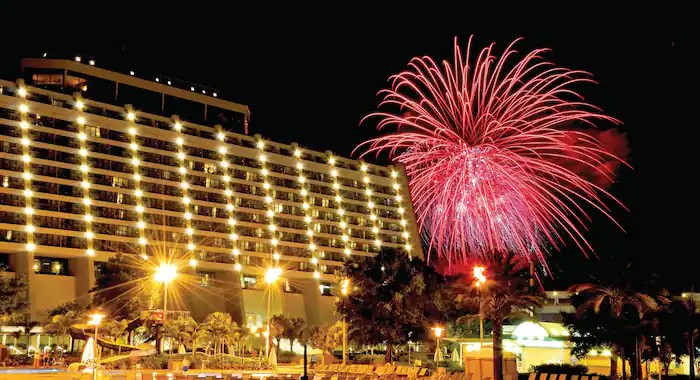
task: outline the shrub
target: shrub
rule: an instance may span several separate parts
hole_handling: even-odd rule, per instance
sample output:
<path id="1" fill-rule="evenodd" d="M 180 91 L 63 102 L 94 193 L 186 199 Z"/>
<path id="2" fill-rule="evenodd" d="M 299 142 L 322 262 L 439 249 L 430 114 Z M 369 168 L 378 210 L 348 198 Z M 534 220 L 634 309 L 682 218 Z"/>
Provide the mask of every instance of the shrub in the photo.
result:
<path id="1" fill-rule="evenodd" d="M 532 367 L 530 372 L 545 373 L 563 374 L 576 375 L 585 375 L 588 371 L 588 367 L 579 364 L 575 365 L 569 364 L 541 364 Z"/>
<path id="2" fill-rule="evenodd" d="M 299 360 L 299 356 L 295 353 L 291 351 L 280 351 L 277 357 L 278 364 L 279 363 L 293 363 L 298 364 Z"/>
<path id="3" fill-rule="evenodd" d="M 168 362 L 168 358 L 165 354 L 161 354 L 157 355 L 146 356 L 141 358 L 140 362 L 143 368 L 152 369 L 166 369 Z"/>

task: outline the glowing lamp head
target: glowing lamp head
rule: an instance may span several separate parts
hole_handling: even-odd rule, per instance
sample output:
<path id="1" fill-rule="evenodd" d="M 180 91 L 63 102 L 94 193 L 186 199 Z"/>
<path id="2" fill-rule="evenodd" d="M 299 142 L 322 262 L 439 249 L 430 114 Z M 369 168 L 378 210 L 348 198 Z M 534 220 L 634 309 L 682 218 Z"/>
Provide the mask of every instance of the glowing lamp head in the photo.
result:
<path id="1" fill-rule="evenodd" d="M 158 282 L 163 283 L 168 283 L 175 279 L 177 275 L 177 268 L 172 264 L 161 264 L 156 270 L 154 275 L 154 279 Z"/>
<path id="2" fill-rule="evenodd" d="M 441 337 L 444 331 L 444 328 L 442 327 L 433 327 L 432 329 L 436 337 L 439 338 Z"/>
<path id="3" fill-rule="evenodd" d="M 268 284 L 274 284 L 280 276 L 282 273 L 282 269 L 278 267 L 269 267 L 265 273 L 265 282 Z"/>
<path id="4" fill-rule="evenodd" d="M 105 315 L 97 313 L 90 315 L 90 321 L 88 322 L 90 325 L 99 326 L 103 318 L 104 320 L 105 316 Z"/>
<path id="5" fill-rule="evenodd" d="M 242 269 L 242 265 L 240 263 L 236 263 L 235 265 L 234 263 L 234 270 L 240 272 Z"/>
<path id="6" fill-rule="evenodd" d="M 476 282 L 476 286 L 480 286 L 484 283 L 486 282 L 485 270 L 486 268 L 482 266 L 475 266 L 473 269 L 473 276 Z"/>
<path id="7" fill-rule="evenodd" d="M 189 260 L 189 264 L 191 268 L 192 266 L 193 268 L 197 266 L 197 262 L 198 263 L 196 259 L 193 258 Z"/>

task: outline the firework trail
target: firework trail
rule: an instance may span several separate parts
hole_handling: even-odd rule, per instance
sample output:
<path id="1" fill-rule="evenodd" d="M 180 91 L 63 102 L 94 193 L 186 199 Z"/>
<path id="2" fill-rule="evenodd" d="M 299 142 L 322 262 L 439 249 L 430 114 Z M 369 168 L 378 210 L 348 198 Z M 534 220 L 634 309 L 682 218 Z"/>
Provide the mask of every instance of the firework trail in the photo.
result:
<path id="1" fill-rule="evenodd" d="M 602 188 L 613 181 L 614 171 L 621 161 L 597 137 L 601 132 L 591 129 L 597 121 L 620 123 L 585 101 L 572 87 L 577 84 L 593 82 L 588 73 L 558 67 L 542 58 L 547 49 L 536 49 L 517 59 L 513 41 L 499 57 L 494 54 L 493 44 L 471 57 L 471 37 L 464 54 L 455 38 L 453 62 L 439 64 L 429 57 L 413 58 L 406 70 L 390 78 L 390 88 L 380 92 L 383 98 L 378 111 L 368 116 L 378 120 L 377 129 L 393 131 L 359 145 L 364 155 L 385 152 L 395 161 L 405 165 L 418 221 L 431 252 L 451 263 L 499 252 L 512 252 L 530 260 L 542 260 L 548 250 L 561 248 L 567 241 L 572 241 L 585 253 L 593 251 L 583 234 L 589 219 L 585 209 L 597 209 L 615 222 L 603 198 L 618 202 Z"/>

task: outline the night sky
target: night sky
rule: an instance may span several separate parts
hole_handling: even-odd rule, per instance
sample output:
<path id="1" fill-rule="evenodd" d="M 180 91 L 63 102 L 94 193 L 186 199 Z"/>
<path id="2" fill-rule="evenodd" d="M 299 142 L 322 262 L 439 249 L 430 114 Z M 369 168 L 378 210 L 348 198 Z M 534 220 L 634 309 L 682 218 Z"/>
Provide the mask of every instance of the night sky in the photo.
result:
<path id="1" fill-rule="evenodd" d="M 603 28 L 604 21 L 588 28 L 551 27 L 549 32 L 506 31 L 498 28 L 482 30 L 465 23 L 443 23 L 439 28 L 416 24 L 395 26 L 390 18 L 379 21 L 349 17 L 349 21 L 291 18 L 282 20 L 239 23 L 235 21 L 212 23 L 219 26 L 200 28 L 179 20 L 179 27 L 149 35 L 110 28 L 110 34 L 79 28 L 81 39 L 63 34 L 60 38 L 42 33 L 4 39 L 0 70 L 0 78 L 14 79 L 21 56 L 76 54 L 95 57 L 98 66 L 130 68 L 137 72 L 165 75 L 219 88 L 221 98 L 249 105 L 252 114 L 250 131 L 284 143 L 296 142 L 313 149 L 349 156 L 355 145 L 376 134 L 372 124 L 358 125 L 361 118 L 375 109 L 378 102 L 377 91 L 385 87 L 389 76 L 404 68 L 412 56 L 427 55 L 440 59 L 451 58 L 454 36 L 465 42 L 474 33 L 476 48 L 495 41 L 501 48 L 518 36 L 526 39 L 518 45 L 521 51 L 541 46 L 553 49 L 547 58 L 562 66 L 589 71 L 600 84 L 580 88 L 589 101 L 625 123 L 620 127 L 627 135 L 631 149 L 629 160 L 634 169 L 623 168 L 611 191 L 631 210 L 612 209 L 625 231 L 596 214 L 586 235 L 598 254 L 586 260 L 573 246 L 551 256 L 550 263 L 554 279 L 547 279 L 547 286 L 562 287 L 576 281 L 598 280 L 636 284 L 652 279 L 674 290 L 690 290 L 698 272 L 696 237 L 698 207 L 696 139 L 698 120 L 692 117 L 698 97 L 689 95 L 698 88 L 691 58 L 698 45 L 681 34 L 670 36 L 628 27 Z"/>

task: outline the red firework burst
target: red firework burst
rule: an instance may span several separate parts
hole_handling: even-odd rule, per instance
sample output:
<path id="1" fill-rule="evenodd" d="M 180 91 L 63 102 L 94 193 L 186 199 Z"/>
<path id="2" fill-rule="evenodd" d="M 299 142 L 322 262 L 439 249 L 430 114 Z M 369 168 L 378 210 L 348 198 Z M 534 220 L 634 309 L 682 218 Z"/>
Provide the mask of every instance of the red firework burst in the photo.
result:
<path id="1" fill-rule="evenodd" d="M 586 203 L 614 220 L 602 198 L 607 197 L 619 203 L 602 188 L 580 172 L 584 169 L 612 180 L 611 161 L 620 162 L 590 131 L 573 125 L 594 126 L 595 121 L 619 122 L 585 101 L 571 86 L 579 83 L 593 82 L 588 73 L 561 68 L 540 58 L 548 49 L 535 50 L 517 59 L 512 42 L 499 57 L 494 55 L 493 44 L 479 52 L 472 63 L 470 39 L 464 56 L 455 38 L 453 62 L 436 63 L 431 57 L 413 58 L 406 70 L 390 78 L 391 87 L 379 93 L 383 96 L 379 111 L 368 116 L 379 118 L 377 129 L 395 128 L 394 132 L 370 140 L 359 146 L 365 154 L 388 152 L 392 159 L 405 165 L 417 218 L 430 249 L 451 262 L 465 260 L 469 256 L 490 254 L 496 252 L 513 252 L 531 259 L 542 259 L 549 248 L 559 249 L 568 237 L 584 252 L 593 251 L 582 233 L 589 218 L 583 208 Z"/>

